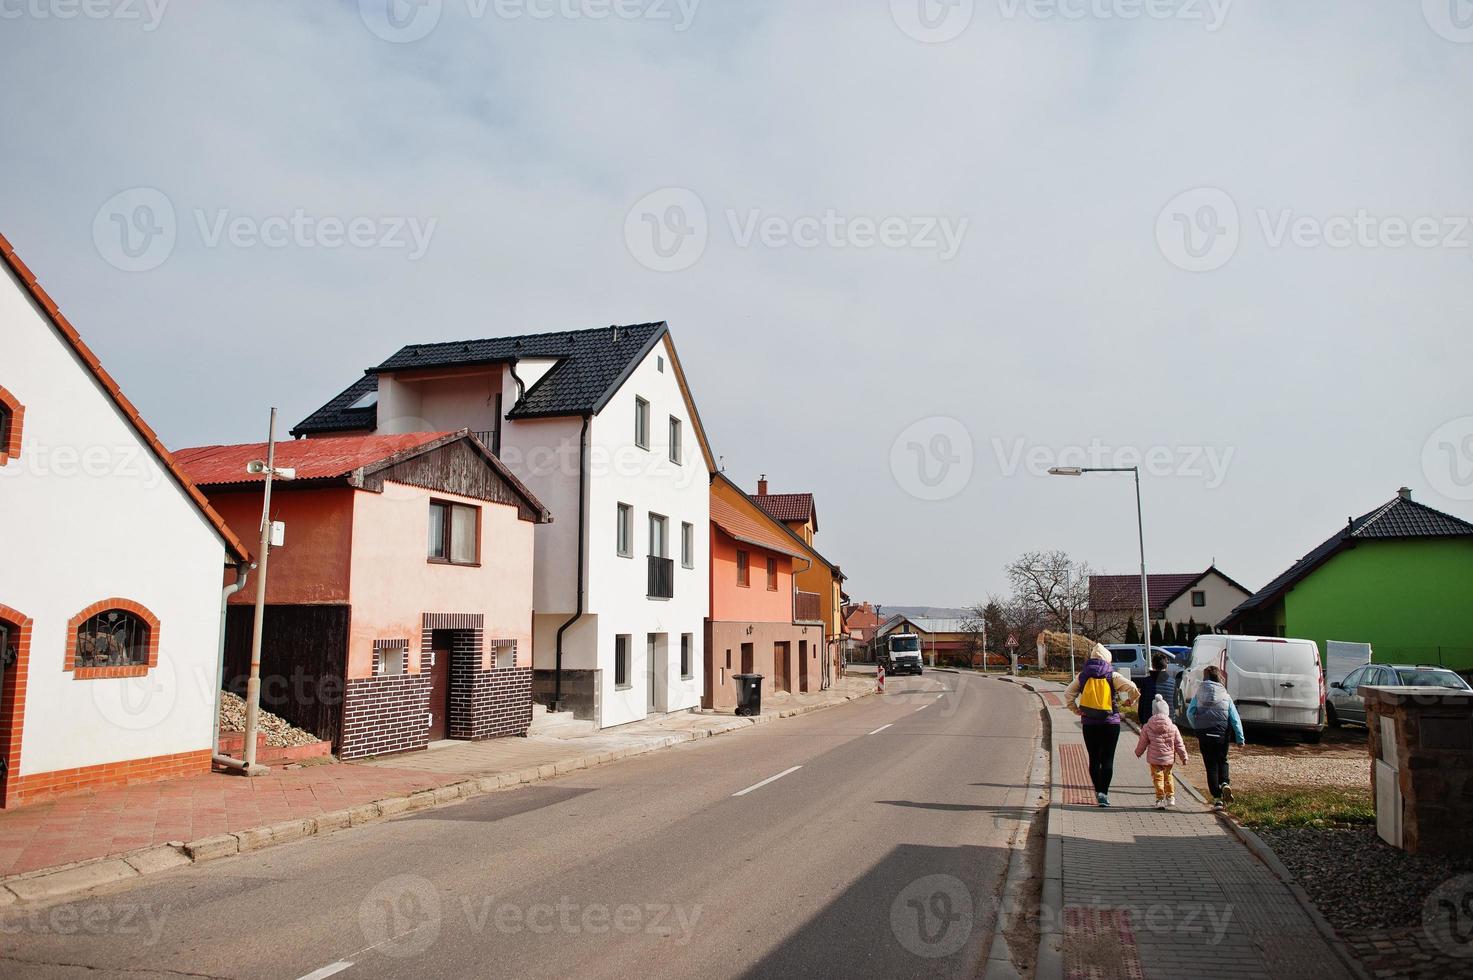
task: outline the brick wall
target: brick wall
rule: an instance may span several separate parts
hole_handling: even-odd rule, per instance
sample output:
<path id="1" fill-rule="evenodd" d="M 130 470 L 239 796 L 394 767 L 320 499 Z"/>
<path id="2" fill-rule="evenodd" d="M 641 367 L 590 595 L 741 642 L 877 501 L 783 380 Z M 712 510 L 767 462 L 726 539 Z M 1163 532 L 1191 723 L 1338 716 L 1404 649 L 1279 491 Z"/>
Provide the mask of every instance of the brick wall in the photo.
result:
<path id="1" fill-rule="evenodd" d="M 28 774 L 15 779 L 7 788 L 6 806 L 29 805 L 66 794 L 112 786 L 123 786 L 152 782 L 184 776 L 208 773 L 211 767 L 211 750 L 206 748 L 201 750 L 58 771 Z"/>
<path id="2" fill-rule="evenodd" d="M 454 739 L 479 740 L 497 737 L 525 735 L 530 725 L 532 676 L 530 664 L 524 666 L 514 641 L 496 640 L 492 646 L 510 643 L 513 649 L 511 666 L 503 666 L 493 663 L 491 669 L 486 669 L 483 630 L 459 630 L 452 644 L 452 671 L 450 689 L 450 715 L 449 736 Z"/>
<path id="3" fill-rule="evenodd" d="M 350 679 L 346 683 L 339 757 L 345 759 L 423 749 L 428 745 L 427 715 L 431 686 L 431 674 L 425 673 Z"/>

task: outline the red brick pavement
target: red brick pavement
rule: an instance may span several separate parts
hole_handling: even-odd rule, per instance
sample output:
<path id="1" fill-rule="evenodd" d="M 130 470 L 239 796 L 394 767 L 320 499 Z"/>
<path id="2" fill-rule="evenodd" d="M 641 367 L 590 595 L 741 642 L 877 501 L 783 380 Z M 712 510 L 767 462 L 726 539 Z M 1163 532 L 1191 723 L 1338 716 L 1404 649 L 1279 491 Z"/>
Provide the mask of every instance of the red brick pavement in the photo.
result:
<path id="1" fill-rule="evenodd" d="M 295 770 L 274 770 L 266 776 L 250 778 L 234 774 L 217 773 L 148 784 L 106 789 L 65 797 L 52 802 L 0 812 L 0 877 L 113 855 L 170 841 L 187 841 L 320 814 L 470 779 L 468 774 L 437 773 L 387 767 L 343 764 L 310 766 Z"/>
<path id="2" fill-rule="evenodd" d="M 1061 771 L 1061 788 L 1064 805 L 1097 805 L 1089 772 L 1088 756 L 1085 747 L 1079 743 L 1064 743 L 1059 748 Z"/>

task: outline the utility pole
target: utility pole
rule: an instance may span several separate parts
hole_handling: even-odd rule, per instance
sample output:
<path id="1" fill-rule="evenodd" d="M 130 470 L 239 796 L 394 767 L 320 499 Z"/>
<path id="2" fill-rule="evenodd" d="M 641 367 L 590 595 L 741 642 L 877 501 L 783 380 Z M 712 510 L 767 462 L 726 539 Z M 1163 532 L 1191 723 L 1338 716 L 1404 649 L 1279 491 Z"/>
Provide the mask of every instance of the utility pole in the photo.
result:
<path id="1" fill-rule="evenodd" d="M 1073 613 L 1072 578 L 1072 565 L 1066 569 L 1065 596 L 1068 603 L 1068 624 L 1070 651 L 1070 673 L 1073 677 L 1076 672 L 1075 659 Z"/>
<path id="2" fill-rule="evenodd" d="M 250 670 L 247 682 L 243 761 L 245 773 L 249 776 L 262 775 L 270 770 L 256 763 L 256 740 L 259 722 L 261 678 L 261 653 L 269 555 L 273 528 L 270 509 L 273 480 L 277 478 L 289 480 L 294 478 L 296 471 L 289 469 L 276 470 L 275 461 L 275 429 L 277 408 L 271 407 L 268 430 L 267 457 L 264 462 L 255 461 L 247 465 L 247 473 L 264 473 L 264 487 L 258 562 L 259 577 L 257 583 L 253 625 Z"/>

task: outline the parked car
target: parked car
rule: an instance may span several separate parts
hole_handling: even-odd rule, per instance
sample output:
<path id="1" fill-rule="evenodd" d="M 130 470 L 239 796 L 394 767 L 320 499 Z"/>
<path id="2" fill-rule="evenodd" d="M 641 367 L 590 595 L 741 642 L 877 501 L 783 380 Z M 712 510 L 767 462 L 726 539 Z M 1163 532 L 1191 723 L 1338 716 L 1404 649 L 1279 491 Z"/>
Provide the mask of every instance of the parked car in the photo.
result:
<path id="1" fill-rule="evenodd" d="M 1344 680 L 1331 683 L 1327 695 L 1327 713 L 1329 725 L 1338 727 L 1344 723 L 1366 724 L 1366 714 L 1363 701 L 1357 690 L 1364 686 L 1400 686 L 1442 688 L 1459 691 L 1473 690 L 1461 676 L 1446 668 L 1430 665 L 1397 665 L 1369 664 L 1352 671 Z"/>
<path id="2" fill-rule="evenodd" d="M 1133 681 L 1147 676 L 1151 669 L 1145 646 L 1141 644 L 1110 644 L 1105 647 L 1111 653 L 1112 663 L 1117 670 L 1126 671 Z M 1161 653 L 1167 657 L 1170 671 L 1173 663 L 1180 663 L 1167 648 L 1153 645 L 1150 649 L 1152 653 Z"/>
<path id="3" fill-rule="evenodd" d="M 1178 684 L 1176 712 L 1180 723 L 1185 724 L 1186 708 L 1202 684 L 1204 668 L 1216 665 L 1224 674 L 1227 690 L 1235 702 L 1245 727 L 1293 731 L 1312 743 L 1320 740 L 1325 726 L 1325 687 L 1318 646 L 1313 640 L 1246 636 L 1202 635 L 1194 642 L 1190 665 L 1183 673 Z"/>

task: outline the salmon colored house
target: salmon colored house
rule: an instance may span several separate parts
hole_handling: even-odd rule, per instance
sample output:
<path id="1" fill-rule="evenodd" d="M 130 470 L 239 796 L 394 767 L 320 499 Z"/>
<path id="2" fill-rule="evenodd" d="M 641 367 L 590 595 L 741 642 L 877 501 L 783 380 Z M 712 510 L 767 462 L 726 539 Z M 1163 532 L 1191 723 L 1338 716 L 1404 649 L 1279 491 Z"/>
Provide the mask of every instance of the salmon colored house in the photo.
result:
<path id="1" fill-rule="evenodd" d="M 277 444 L 275 465 L 295 469 L 295 479 L 273 484 L 272 519 L 286 523 L 284 543 L 270 552 L 262 664 L 262 707 L 331 742 L 342 759 L 421 749 L 441 739 L 475 740 L 526 733 L 531 717 L 531 650 L 534 527 L 551 519 L 543 506 L 478 439 L 464 431 L 324 438 Z M 247 463 L 266 457 L 264 443 L 184 449 L 175 458 L 233 530 L 245 538 L 259 535 L 262 478 L 246 473 Z M 231 597 L 226 630 L 226 685 L 241 690 L 249 661 L 255 590 L 249 588 Z"/>
<path id="2" fill-rule="evenodd" d="M 791 535 L 801 540 L 807 563 L 799 565 L 796 573 L 799 607 L 805 619 L 823 622 L 824 640 L 831 676 L 837 676 L 842 664 L 842 657 L 847 638 L 843 620 L 844 593 L 842 588 L 845 577 L 839 566 L 828 561 L 814 546 L 814 540 L 820 528 L 813 494 L 807 492 L 785 493 L 770 493 L 767 480 L 764 474 L 759 480 L 756 494 L 749 498 L 767 515 L 784 526 Z"/>
<path id="3" fill-rule="evenodd" d="M 764 691 L 807 692 L 824 687 L 824 626 L 817 609 L 801 610 L 795 577 L 812 562 L 802 541 L 770 517 L 726 477 L 717 472 L 712 478 L 710 508 L 710 615 L 706 628 L 706 683 L 702 707 L 730 711 L 736 706 L 736 673 L 755 673 L 764 675 Z"/>

